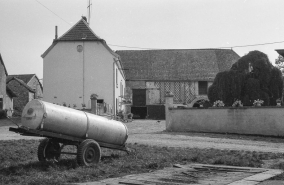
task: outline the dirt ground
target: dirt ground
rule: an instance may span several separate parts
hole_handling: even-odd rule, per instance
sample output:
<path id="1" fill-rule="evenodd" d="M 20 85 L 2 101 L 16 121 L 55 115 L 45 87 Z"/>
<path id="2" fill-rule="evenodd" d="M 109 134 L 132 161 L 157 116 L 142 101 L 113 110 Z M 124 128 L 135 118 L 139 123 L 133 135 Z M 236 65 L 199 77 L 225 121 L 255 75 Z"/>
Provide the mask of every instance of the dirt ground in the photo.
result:
<path id="1" fill-rule="evenodd" d="M 153 145 L 165 147 L 178 147 L 201 148 L 205 148 L 226 149 L 235 150 L 258 151 L 265 152 L 284 153 L 284 138 L 269 137 L 240 135 L 232 134 L 216 134 L 208 133 L 170 132 L 165 132 L 165 121 L 147 120 L 134 120 L 134 122 L 126 123 L 129 133 L 127 143 L 135 143 L 149 145 Z M 38 137 L 32 137 L 22 136 L 13 132 L 9 132 L 9 127 L 18 127 L 9 120 L 0 120 L 0 140 L 29 139 L 42 139 Z M 15 120 L 13 121 L 19 122 L 19 120 Z"/>

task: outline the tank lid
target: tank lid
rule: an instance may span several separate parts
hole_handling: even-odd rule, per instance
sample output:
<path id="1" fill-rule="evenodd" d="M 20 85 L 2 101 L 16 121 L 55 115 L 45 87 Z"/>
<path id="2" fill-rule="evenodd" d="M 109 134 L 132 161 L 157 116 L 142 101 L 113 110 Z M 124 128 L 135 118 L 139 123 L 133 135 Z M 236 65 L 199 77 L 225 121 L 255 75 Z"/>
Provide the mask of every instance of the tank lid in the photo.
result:
<path id="1" fill-rule="evenodd" d="M 45 112 L 44 104 L 39 100 L 34 99 L 27 103 L 22 112 L 21 121 L 22 126 L 27 127 L 31 129 L 39 129 L 43 120 L 43 119 Z"/>

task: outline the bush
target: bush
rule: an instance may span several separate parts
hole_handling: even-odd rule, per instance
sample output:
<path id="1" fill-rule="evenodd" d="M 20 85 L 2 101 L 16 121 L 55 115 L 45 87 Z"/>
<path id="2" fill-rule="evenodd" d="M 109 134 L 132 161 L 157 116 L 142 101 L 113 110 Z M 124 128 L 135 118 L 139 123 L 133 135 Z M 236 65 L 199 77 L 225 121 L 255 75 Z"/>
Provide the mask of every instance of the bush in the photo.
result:
<path id="1" fill-rule="evenodd" d="M 211 103 L 215 102 L 217 100 L 222 100 L 225 104 L 225 106 L 231 106 L 236 99 L 241 100 L 245 106 L 251 106 L 254 100 L 259 99 L 263 100 L 265 105 L 276 105 L 276 99 L 282 98 L 283 82 L 281 71 L 272 65 L 269 61 L 267 55 L 259 51 L 251 51 L 246 55 L 240 58 L 237 62 L 233 64 L 230 70 L 218 73 L 216 76 L 212 86 L 208 90 L 208 97 Z"/>

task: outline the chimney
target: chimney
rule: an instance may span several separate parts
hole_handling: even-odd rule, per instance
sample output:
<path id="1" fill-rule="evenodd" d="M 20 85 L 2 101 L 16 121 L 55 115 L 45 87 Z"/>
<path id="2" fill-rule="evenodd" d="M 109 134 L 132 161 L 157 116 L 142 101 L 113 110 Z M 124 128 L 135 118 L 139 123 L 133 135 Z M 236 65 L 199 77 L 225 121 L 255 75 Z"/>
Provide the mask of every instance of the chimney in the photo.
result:
<path id="1" fill-rule="evenodd" d="M 58 30 L 56 25 L 55 27 L 55 39 L 59 38 L 58 37 Z"/>
<path id="2" fill-rule="evenodd" d="M 87 22 L 87 18 L 84 16 L 81 17 Z"/>

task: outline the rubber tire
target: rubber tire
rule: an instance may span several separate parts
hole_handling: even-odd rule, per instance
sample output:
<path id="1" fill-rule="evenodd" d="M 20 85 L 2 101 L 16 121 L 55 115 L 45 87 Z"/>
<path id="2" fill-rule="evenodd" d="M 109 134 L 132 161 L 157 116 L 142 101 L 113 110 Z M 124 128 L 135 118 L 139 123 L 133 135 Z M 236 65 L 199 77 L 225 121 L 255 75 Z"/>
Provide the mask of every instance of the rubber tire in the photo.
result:
<path id="1" fill-rule="evenodd" d="M 53 139 L 44 138 L 40 143 L 38 147 L 38 153 L 37 151 L 38 159 L 39 161 L 44 162 L 51 160 L 55 160 L 54 159 L 58 161 L 60 157 L 60 153 L 57 153 L 55 154 L 51 152 L 60 152 L 60 145 L 59 143 L 52 140 Z"/>
<path id="2" fill-rule="evenodd" d="M 95 164 L 99 163 L 101 156 L 101 150 L 99 144 L 95 141 L 91 139 L 86 139 L 78 146 L 77 153 L 77 161 L 78 165 L 83 166 L 90 166 L 91 164 Z"/>

